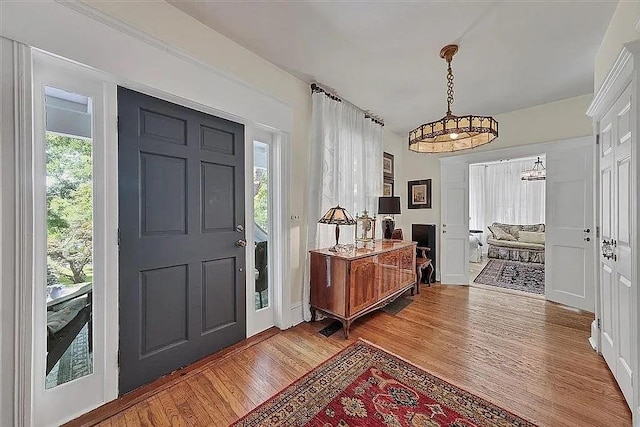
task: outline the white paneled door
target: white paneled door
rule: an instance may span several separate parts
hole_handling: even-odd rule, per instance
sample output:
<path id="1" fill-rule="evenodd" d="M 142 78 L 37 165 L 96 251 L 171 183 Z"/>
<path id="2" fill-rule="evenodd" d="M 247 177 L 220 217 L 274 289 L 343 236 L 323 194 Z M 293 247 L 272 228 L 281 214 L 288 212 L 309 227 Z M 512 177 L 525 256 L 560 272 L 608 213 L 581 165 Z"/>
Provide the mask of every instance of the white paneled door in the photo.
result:
<path id="1" fill-rule="evenodd" d="M 591 312 L 595 311 L 595 294 L 593 258 L 596 235 L 594 228 L 593 209 L 593 155 L 591 146 L 586 145 L 564 150 L 554 150 L 547 153 L 547 165 L 546 192 L 547 196 L 546 217 L 546 244 L 545 293 L 546 299 Z"/>
<path id="2" fill-rule="evenodd" d="M 628 87 L 622 95 L 600 122 L 599 144 L 598 149 L 600 164 L 600 219 L 599 264 L 601 288 L 601 349 L 603 356 L 615 377 L 628 403 L 632 405 L 632 313 L 634 301 L 632 295 L 632 268 L 631 197 L 632 181 L 631 154 L 632 142 L 635 137 L 632 133 L 631 120 L 631 91 Z"/>
<path id="3" fill-rule="evenodd" d="M 468 163 L 442 163 L 442 180 L 441 189 L 442 193 L 441 260 L 441 284 L 453 284 L 468 285 L 469 231 L 469 182 L 468 175 L 469 167 Z"/>

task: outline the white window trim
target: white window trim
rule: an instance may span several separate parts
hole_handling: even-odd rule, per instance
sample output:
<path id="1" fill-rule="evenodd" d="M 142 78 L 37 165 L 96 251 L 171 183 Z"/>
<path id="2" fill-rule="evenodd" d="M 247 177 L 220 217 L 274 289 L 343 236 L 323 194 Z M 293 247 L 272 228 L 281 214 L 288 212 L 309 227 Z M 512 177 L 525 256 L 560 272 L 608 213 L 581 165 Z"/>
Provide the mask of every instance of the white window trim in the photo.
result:
<path id="1" fill-rule="evenodd" d="M 33 325 L 32 316 L 32 272 L 33 253 L 32 233 L 33 225 L 32 214 L 33 210 L 32 153 L 32 135 L 31 48 L 14 42 L 14 65 L 15 115 L 14 119 L 16 168 L 15 173 L 15 226 L 16 234 L 15 247 L 16 261 L 15 268 L 16 300 L 16 326 L 15 353 L 16 357 L 15 380 L 14 425 L 29 426 L 33 424 L 31 384 L 32 380 L 32 344 L 31 337 Z"/>
<path id="2" fill-rule="evenodd" d="M 118 337 L 117 313 L 118 283 L 118 256 L 117 235 L 118 221 L 117 198 L 117 180 L 116 85 L 103 80 L 101 75 L 89 69 L 38 51 L 33 51 L 33 129 L 31 170 L 23 172 L 30 174 L 32 180 L 33 211 L 29 216 L 33 218 L 32 249 L 33 256 L 31 289 L 32 293 L 32 313 L 33 323 L 29 337 L 32 345 L 31 372 L 32 421 L 36 425 L 64 422 L 117 397 L 117 384 L 118 374 L 117 359 Z M 93 324 L 93 354 L 94 368 L 92 374 L 46 390 L 44 384 L 46 360 L 46 321 L 45 316 L 46 296 L 43 285 L 46 281 L 46 247 L 47 243 L 46 216 L 46 159 L 44 89 L 47 85 L 90 96 L 94 100 L 93 125 L 93 189 L 94 281 L 92 310 Z M 69 407 L 65 407 L 64 402 L 70 402 Z M 111 308 L 114 312 L 108 312 L 107 307 Z"/>
<path id="3" fill-rule="evenodd" d="M 246 131 L 246 182 L 252 184 L 247 186 L 246 197 L 246 208 L 247 266 L 247 337 L 252 336 L 275 325 L 281 329 L 285 329 L 293 325 L 288 307 L 290 307 L 290 294 L 282 284 L 288 283 L 287 272 L 288 248 L 287 244 L 289 240 L 288 231 L 289 194 L 288 187 L 288 160 L 287 135 L 263 128 L 254 127 Z M 267 144 L 269 148 L 268 166 L 269 170 L 269 207 L 270 221 L 268 253 L 269 265 L 269 307 L 256 312 L 255 307 L 255 281 L 253 273 L 255 266 L 255 239 L 253 226 L 254 222 L 253 171 L 254 160 L 253 153 L 254 140 Z M 260 324 L 260 322 L 268 322 L 266 312 L 259 313 L 264 310 L 268 310 L 272 313 L 273 323 Z"/>

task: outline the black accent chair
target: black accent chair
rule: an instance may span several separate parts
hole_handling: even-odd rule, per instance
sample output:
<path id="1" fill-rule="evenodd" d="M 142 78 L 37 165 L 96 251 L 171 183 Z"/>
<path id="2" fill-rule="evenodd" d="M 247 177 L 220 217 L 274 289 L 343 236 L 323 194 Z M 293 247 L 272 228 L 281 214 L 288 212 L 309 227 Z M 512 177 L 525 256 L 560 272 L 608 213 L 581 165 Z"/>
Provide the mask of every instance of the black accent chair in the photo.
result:
<path id="1" fill-rule="evenodd" d="M 255 291 L 259 296 L 260 309 L 264 307 L 263 298 L 263 291 L 268 290 L 268 260 L 267 241 L 266 241 L 256 243 L 255 254 L 255 269 L 259 272 L 255 281 Z"/>

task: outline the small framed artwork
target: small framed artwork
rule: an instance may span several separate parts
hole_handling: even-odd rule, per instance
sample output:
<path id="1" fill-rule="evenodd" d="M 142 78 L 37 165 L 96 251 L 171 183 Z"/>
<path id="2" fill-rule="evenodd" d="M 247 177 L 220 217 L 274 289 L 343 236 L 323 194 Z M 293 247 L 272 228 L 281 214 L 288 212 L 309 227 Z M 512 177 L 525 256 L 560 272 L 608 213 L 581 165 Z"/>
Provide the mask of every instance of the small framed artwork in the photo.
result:
<path id="1" fill-rule="evenodd" d="M 408 209 L 429 209 L 432 207 L 431 198 L 431 179 L 425 180 L 408 181 Z"/>
<path id="2" fill-rule="evenodd" d="M 394 178 L 394 157 L 391 153 L 383 152 L 383 177 L 386 178 L 393 180 Z"/>
<path id="3" fill-rule="evenodd" d="M 390 197 L 394 195 L 394 181 L 390 179 L 386 178 L 385 178 L 383 182 L 383 196 L 386 197 Z"/>

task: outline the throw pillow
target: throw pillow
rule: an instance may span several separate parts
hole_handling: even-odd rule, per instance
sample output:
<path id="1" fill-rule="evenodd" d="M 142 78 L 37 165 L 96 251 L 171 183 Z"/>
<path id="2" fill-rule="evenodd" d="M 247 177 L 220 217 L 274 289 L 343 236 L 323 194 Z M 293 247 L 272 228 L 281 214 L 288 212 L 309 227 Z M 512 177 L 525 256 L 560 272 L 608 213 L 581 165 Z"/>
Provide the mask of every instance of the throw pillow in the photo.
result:
<path id="1" fill-rule="evenodd" d="M 540 225 L 542 224 L 529 224 L 525 225 L 521 225 L 519 226 L 522 231 L 533 232 L 538 232 L 543 231 L 540 229 Z"/>
<path id="2" fill-rule="evenodd" d="M 545 232 L 536 232 L 520 231 L 519 236 L 519 241 L 521 242 L 537 244 L 545 244 Z"/>
<path id="3" fill-rule="evenodd" d="M 518 238 L 518 234 L 521 226 L 496 222 L 492 223 L 492 227 L 498 227 L 500 228 L 507 233 L 512 235 L 516 241 Z M 534 231 L 536 230 L 532 230 L 530 231 Z"/>
<path id="4" fill-rule="evenodd" d="M 501 228 L 496 226 L 492 226 L 488 228 L 493 234 L 497 240 L 502 240 L 515 241 L 516 239 L 510 234 L 505 231 Z"/>

